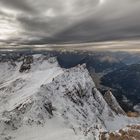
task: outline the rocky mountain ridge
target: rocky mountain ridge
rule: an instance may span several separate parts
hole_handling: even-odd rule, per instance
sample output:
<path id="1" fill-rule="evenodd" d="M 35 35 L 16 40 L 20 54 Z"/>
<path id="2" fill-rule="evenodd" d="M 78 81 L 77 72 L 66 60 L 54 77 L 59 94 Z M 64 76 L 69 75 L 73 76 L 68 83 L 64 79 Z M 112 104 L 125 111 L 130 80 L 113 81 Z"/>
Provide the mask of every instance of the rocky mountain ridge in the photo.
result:
<path id="1" fill-rule="evenodd" d="M 75 140 L 83 139 L 88 140 L 92 139 L 99 140 L 99 136 L 100 132 L 113 130 L 120 129 L 130 123 L 137 123 L 140 121 L 127 118 L 123 113 L 117 112 L 113 110 L 109 103 L 105 99 L 102 95 L 97 89 L 85 65 L 79 65 L 73 68 L 67 69 L 62 69 L 58 64 L 55 58 L 49 58 L 42 55 L 34 55 L 29 57 L 24 57 L 22 61 L 14 61 L 14 65 L 9 62 L 1 62 L 0 69 L 0 106 L 1 104 L 0 113 L 0 137 L 2 140 L 9 139 L 18 140 L 31 139 L 30 133 L 25 135 L 25 131 L 29 129 L 29 132 L 41 126 L 42 128 L 39 134 L 35 137 L 33 132 L 32 134 L 35 140 L 53 140 L 59 137 L 61 139 L 68 140 L 69 136 L 73 136 Z M 42 133 L 44 133 L 44 130 L 50 130 L 51 130 L 42 137 Z M 120 108 L 120 106 L 115 102 L 115 108 Z M 64 131 L 63 132 L 57 133 L 59 129 Z M 111 96 L 115 99 L 115 97 Z M 56 122 L 55 124 L 52 122 Z"/>

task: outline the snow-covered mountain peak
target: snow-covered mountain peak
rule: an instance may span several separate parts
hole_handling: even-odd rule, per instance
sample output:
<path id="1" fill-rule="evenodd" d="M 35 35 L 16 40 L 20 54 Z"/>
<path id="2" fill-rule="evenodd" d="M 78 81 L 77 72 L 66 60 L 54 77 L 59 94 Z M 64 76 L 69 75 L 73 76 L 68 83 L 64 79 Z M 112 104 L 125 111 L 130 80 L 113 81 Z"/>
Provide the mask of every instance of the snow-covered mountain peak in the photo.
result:
<path id="1" fill-rule="evenodd" d="M 125 116 L 116 113 L 98 90 L 95 85 L 93 80 L 90 75 L 87 69 L 85 64 L 76 66 L 76 67 L 68 69 L 62 69 L 58 64 L 56 58 L 51 58 L 41 55 L 35 55 L 31 56 L 25 56 L 20 60 L 12 62 L 16 65 L 5 62 L 1 62 L 0 68 L 1 72 L 0 85 L 0 121 L 1 125 L 0 132 L 0 138 L 7 138 L 8 134 L 10 135 L 11 139 L 20 140 L 27 140 L 31 139 L 31 137 L 35 140 L 54 140 L 59 137 L 61 139 L 68 140 L 69 136 L 70 137 L 75 140 L 86 139 L 93 139 L 98 140 L 99 132 L 107 130 L 118 129 L 128 124 L 128 120 Z M 38 136 L 34 137 L 33 130 L 40 130 Z M 115 126 L 115 124 L 118 120 L 122 122 Z M 117 106 L 117 102 L 112 94 L 111 99 L 115 100 Z M 33 137 L 27 131 L 27 130 L 32 133 Z M 27 133 L 25 136 L 25 132 Z"/>
<path id="2" fill-rule="evenodd" d="M 12 110 L 22 102 L 26 101 L 29 97 L 37 92 L 42 84 L 46 84 L 52 81 L 53 78 L 62 73 L 63 73 L 63 70 L 59 67 L 57 62 L 55 58 L 51 58 L 47 59 L 43 56 L 37 57 L 28 56 L 23 59 L 23 61 L 15 62 L 17 61 L 13 62 L 16 64 L 14 66 L 8 63 L 4 62 L 5 63 L 2 62 L 0 66 L 1 67 L 0 71 L 1 70 L 0 76 L 1 76 L 0 80 L 1 80 L 0 90 L 1 102 L 1 107 L 0 112 L 4 109 L 6 109 L 8 111 Z M 25 68 L 25 64 L 26 64 L 30 65 L 30 69 L 26 70 L 21 72 L 20 70 L 22 69 L 21 66 L 22 68 L 24 63 L 24 70 Z M 4 108 L 3 106 L 4 103 Z M 32 62 L 31 60 L 32 58 Z M 29 61 L 30 59 L 30 63 Z"/>

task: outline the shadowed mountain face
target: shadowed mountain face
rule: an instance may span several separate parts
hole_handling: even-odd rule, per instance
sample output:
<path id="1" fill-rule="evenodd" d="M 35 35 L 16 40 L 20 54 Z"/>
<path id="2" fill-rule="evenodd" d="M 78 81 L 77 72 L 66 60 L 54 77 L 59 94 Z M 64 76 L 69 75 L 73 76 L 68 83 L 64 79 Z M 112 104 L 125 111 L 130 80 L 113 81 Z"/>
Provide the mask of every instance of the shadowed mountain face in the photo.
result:
<path id="1" fill-rule="evenodd" d="M 97 73 L 109 70 L 114 70 L 121 67 L 125 66 L 125 64 L 123 63 L 118 59 L 114 57 L 103 54 L 94 54 L 90 55 L 85 53 L 85 54 L 69 53 L 63 53 L 65 54 L 60 54 L 57 56 L 59 64 L 63 67 L 66 68 L 68 68 L 76 66 L 76 65 L 86 63 L 88 70 L 91 70 L 93 68 Z"/>
<path id="2" fill-rule="evenodd" d="M 117 95 L 115 96 L 125 96 L 129 103 L 130 100 L 130 106 L 133 106 L 140 103 L 140 72 L 140 64 L 131 64 L 133 65 L 126 66 L 117 70 L 113 71 L 114 72 L 109 73 L 101 78 L 102 84 L 106 86 L 110 87 L 116 90 L 115 94 Z"/>

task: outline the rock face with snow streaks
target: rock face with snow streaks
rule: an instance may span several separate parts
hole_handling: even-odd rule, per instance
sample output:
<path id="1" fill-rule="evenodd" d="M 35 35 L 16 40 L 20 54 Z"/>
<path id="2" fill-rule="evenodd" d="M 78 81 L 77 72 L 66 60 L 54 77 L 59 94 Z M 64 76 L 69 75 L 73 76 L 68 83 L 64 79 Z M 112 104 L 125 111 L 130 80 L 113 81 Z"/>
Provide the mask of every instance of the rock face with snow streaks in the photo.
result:
<path id="1" fill-rule="evenodd" d="M 111 91 L 107 91 L 104 96 L 104 98 L 107 103 L 116 114 L 119 114 L 126 115 L 126 114 L 123 109 L 122 109 L 113 95 Z"/>
<path id="2" fill-rule="evenodd" d="M 99 132 L 105 130 L 107 131 L 114 127 L 114 121 L 116 124 L 116 119 L 123 118 L 121 120 L 125 126 L 127 123 L 121 112 L 116 113 L 112 106 L 108 102 L 97 89 L 85 65 L 79 65 L 73 68 L 69 69 L 64 69 L 60 68 L 55 58 L 49 58 L 42 55 L 34 55 L 28 59 L 28 57 L 24 58 L 24 61 L 14 61 L 15 65 L 11 65 L 11 63 L 1 63 L 0 67 L 2 68 L 0 75 L 1 76 L 0 81 L 1 81 L 0 88 L 0 125 L 1 123 L 0 132 L 0 139 L 9 137 L 16 140 L 30 139 L 30 134 L 25 135 L 25 131 L 29 129 L 29 132 L 41 126 L 43 129 L 39 129 L 39 133 L 36 137 L 32 134 L 35 139 L 36 140 L 55 140 L 59 135 L 61 139 L 68 140 L 68 138 L 65 139 L 64 137 L 73 136 L 74 140 L 78 140 L 77 136 L 82 136 L 85 140 L 92 139 L 98 140 Z M 22 64 L 26 64 L 30 65 L 30 69 L 25 69 L 21 72 Z M 117 108 L 121 109 L 116 100 L 115 100 Z M 44 130 L 52 130 L 47 133 L 46 131 L 44 135 Z M 116 98 L 111 95 L 113 100 Z M 59 130 L 63 130 L 63 132 L 59 132 Z M 54 133 L 57 134 L 55 138 Z M 19 133 L 23 133 L 20 136 Z"/>

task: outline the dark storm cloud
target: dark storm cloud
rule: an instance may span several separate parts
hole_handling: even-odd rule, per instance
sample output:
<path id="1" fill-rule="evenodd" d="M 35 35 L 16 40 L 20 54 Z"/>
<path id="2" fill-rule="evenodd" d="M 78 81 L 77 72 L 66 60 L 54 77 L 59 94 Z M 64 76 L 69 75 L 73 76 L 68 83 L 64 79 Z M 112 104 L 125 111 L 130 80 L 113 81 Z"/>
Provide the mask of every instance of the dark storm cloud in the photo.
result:
<path id="1" fill-rule="evenodd" d="M 0 0 L 0 23 L 0 27 L 6 27 L 9 29 L 3 31 L 0 35 L 3 35 L 2 39 L 6 39 L 13 40 L 17 43 L 26 44 L 34 44 L 55 43 L 74 42 L 79 43 L 77 42 L 100 41 L 110 40 L 131 39 L 135 39 L 140 37 L 140 15 L 139 17 L 140 9 L 140 1 L 136 0 L 99 0 L 41 0 L 37 1 L 31 0 Z M 11 20 L 12 24 L 7 22 Z"/>
<path id="2" fill-rule="evenodd" d="M 134 16 L 131 18 L 124 18 L 109 20 L 110 21 L 103 20 L 93 19 L 95 20 L 90 19 L 76 24 L 65 30 L 59 33 L 54 36 L 57 40 L 57 41 L 61 42 L 65 41 L 65 42 L 69 41 L 73 42 L 74 40 L 80 42 L 93 41 L 97 41 L 114 40 L 119 39 L 119 40 L 123 39 L 140 37 L 140 18 L 138 17 L 134 17 Z M 56 40 L 50 40 L 52 42 Z"/>
<path id="3" fill-rule="evenodd" d="M 38 11 L 38 14 L 36 15 L 29 15 L 31 16 L 24 15 L 20 15 L 17 19 L 21 26 L 29 31 L 31 32 L 29 33 L 37 33 L 38 36 L 42 35 L 46 37 L 55 35 L 55 34 L 60 32 L 76 23 L 78 21 L 80 21 L 83 16 L 83 14 L 87 13 L 90 10 L 95 8 L 99 1 L 97 0 L 87 0 L 86 2 L 77 0 L 66 0 L 68 1 L 60 0 L 51 1 L 53 0 L 47 0 L 47 4 L 44 0 L 40 0 L 43 2 L 38 2 L 34 5 Z M 90 6 L 89 4 L 90 2 Z"/>
<path id="4" fill-rule="evenodd" d="M 110 1 L 99 10 L 96 14 L 86 18 L 68 28 L 61 32 L 55 35 L 54 38 L 49 40 L 50 42 L 54 42 L 56 39 L 56 42 L 79 42 L 98 41 L 115 40 L 128 39 L 132 38 L 134 39 L 140 37 L 140 15 L 139 17 L 140 9 L 140 2 L 136 1 L 128 0 L 124 0 L 123 2 L 119 1 L 119 0 L 115 2 L 112 0 L 112 2 Z"/>

